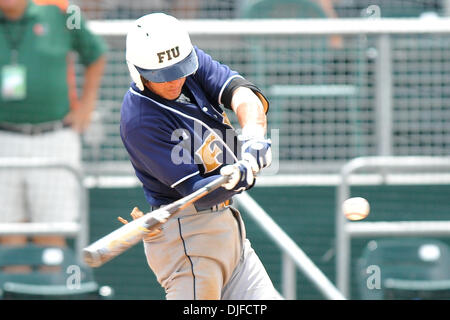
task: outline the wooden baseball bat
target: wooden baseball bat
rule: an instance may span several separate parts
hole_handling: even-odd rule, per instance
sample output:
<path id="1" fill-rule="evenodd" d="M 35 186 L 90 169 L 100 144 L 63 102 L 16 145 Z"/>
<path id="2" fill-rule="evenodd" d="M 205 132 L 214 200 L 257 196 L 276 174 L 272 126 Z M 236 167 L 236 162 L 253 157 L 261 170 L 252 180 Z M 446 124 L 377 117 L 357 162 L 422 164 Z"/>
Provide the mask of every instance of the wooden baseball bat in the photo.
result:
<path id="1" fill-rule="evenodd" d="M 130 248 L 143 239 L 145 235 L 151 232 L 169 219 L 175 213 L 184 209 L 188 206 L 209 193 L 215 190 L 229 180 L 230 176 L 221 176 L 208 184 L 189 195 L 174 202 L 164 207 L 151 212 L 147 213 L 141 217 L 126 224 L 105 236 L 83 249 L 83 258 L 85 263 L 92 267 L 99 267 Z"/>

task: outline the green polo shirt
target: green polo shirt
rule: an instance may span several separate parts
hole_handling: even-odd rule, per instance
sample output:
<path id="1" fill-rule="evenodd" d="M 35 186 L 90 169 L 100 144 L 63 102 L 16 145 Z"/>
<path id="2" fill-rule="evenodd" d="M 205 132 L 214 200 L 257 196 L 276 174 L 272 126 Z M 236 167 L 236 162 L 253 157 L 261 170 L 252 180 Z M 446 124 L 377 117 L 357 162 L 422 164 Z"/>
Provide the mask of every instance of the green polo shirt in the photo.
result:
<path id="1" fill-rule="evenodd" d="M 79 61 L 86 66 L 97 60 L 106 51 L 106 46 L 102 39 L 90 31 L 82 18 L 78 20 L 74 19 L 72 11 L 68 13 L 58 6 L 37 4 L 30 0 L 24 16 L 19 21 L 8 21 L 0 10 L 0 71 L 5 66 L 12 64 L 12 46 L 18 41 L 17 64 L 25 66 L 26 72 L 26 94 L 24 98 L 19 100 L 5 99 L 0 90 L 0 122 L 23 123 L 38 123 L 58 120 L 63 118 L 69 112 L 75 89 L 73 56 L 70 52 L 77 51 Z M 4 77 L 0 77 L 0 88 L 2 88 L 2 82 Z M 81 20 L 78 29 L 76 23 Z"/>

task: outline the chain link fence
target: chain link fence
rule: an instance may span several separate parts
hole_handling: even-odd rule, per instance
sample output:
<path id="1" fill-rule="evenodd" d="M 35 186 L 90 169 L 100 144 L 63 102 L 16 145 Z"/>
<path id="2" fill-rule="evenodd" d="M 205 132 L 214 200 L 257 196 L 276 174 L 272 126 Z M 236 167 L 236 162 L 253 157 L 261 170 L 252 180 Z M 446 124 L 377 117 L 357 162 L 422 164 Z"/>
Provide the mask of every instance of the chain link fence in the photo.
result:
<path id="1" fill-rule="evenodd" d="M 448 155 L 450 136 L 450 90 L 450 35 L 446 32 L 420 32 L 420 26 L 430 25 L 427 19 L 409 21 L 410 25 L 418 25 L 417 32 L 401 32 L 402 24 L 390 21 L 380 21 L 375 25 L 369 20 L 358 20 L 344 25 L 326 24 L 316 31 L 317 24 L 308 24 L 308 31 L 286 30 L 275 21 L 262 30 L 254 24 L 242 22 L 242 33 L 224 31 L 232 25 L 199 21 L 191 33 L 193 43 L 207 52 L 215 59 L 230 66 L 260 87 L 270 100 L 271 106 L 268 114 L 269 132 L 276 134 L 279 142 L 279 173 L 334 172 L 344 163 L 353 157 L 384 155 L 404 156 L 411 155 L 441 156 Z M 90 129 L 84 136 L 84 158 L 86 165 L 92 172 L 130 170 L 128 158 L 119 136 L 119 122 L 122 99 L 131 82 L 125 62 L 125 31 L 118 35 L 113 31 L 123 27 L 107 21 L 102 23 L 111 33 L 103 34 L 109 45 L 108 63 L 101 88 L 97 111 Z M 338 35 L 342 40 L 340 46 L 334 46 L 332 39 Z M 228 111 L 232 122 L 237 123 L 232 111 Z M 271 26 L 280 26 L 275 34 Z M 360 31 L 359 26 L 366 26 L 365 31 Z M 342 35 L 335 28 L 340 26 Z M 390 26 L 399 29 L 389 31 Z"/>

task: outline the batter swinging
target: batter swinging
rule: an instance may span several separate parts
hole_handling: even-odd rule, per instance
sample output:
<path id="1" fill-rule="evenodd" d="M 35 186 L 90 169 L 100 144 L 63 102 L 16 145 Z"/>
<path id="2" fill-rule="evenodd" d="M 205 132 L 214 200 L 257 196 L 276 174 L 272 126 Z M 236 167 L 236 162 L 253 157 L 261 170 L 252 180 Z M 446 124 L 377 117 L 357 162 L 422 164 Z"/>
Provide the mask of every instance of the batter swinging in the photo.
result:
<path id="1" fill-rule="evenodd" d="M 238 211 L 230 205 L 233 196 L 252 187 L 257 173 L 272 163 L 271 142 L 265 138 L 268 102 L 258 88 L 227 66 L 215 61 L 207 54 L 193 45 L 187 32 L 180 21 L 173 17 L 162 13 L 153 13 L 142 17 L 135 21 L 127 36 L 126 45 L 126 59 L 133 82 L 123 101 L 120 132 L 136 174 L 142 183 L 146 198 L 153 209 L 169 204 L 195 191 L 222 174 L 232 174 L 229 182 L 169 219 L 161 228 L 144 239 L 145 254 L 150 267 L 165 290 L 167 299 L 238 299 L 242 300 L 263 299 L 281 299 L 246 236 L 244 224 Z M 222 107 L 232 109 L 236 114 L 242 130 L 240 136 L 234 131 Z M 136 208 L 132 213 L 133 219 L 141 216 L 142 212 Z"/>

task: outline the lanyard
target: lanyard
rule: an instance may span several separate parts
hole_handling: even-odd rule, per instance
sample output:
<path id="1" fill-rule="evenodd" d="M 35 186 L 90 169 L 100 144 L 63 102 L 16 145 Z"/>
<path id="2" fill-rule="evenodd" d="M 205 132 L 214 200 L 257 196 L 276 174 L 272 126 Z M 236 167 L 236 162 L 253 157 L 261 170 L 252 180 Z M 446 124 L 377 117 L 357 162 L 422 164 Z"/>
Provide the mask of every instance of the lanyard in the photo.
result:
<path id="1" fill-rule="evenodd" d="M 8 20 L 4 19 L 1 20 L 3 27 L 2 29 L 6 39 L 11 51 L 11 63 L 16 64 L 18 60 L 18 51 L 20 46 L 23 41 L 25 35 L 26 29 L 28 23 L 28 19 L 24 18 L 17 22 L 9 22 Z M 13 23 L 15 27 L 18 23 L 18 27 L 13 28 Z M 16 32 L 12 32 L 14 28 Z"/>

